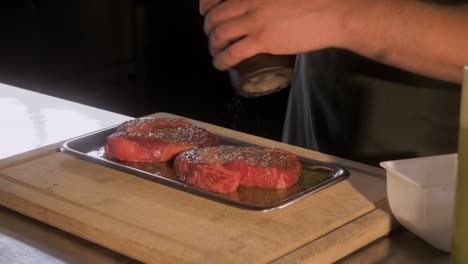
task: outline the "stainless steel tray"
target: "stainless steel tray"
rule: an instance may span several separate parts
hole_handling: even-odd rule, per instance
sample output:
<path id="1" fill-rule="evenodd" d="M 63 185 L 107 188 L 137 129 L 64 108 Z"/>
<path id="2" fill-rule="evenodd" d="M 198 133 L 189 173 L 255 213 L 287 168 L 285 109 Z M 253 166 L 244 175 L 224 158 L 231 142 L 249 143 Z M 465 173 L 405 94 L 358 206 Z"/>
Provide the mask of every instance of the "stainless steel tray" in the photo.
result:
<path id="1" fill-rule="evenodd" d="M 118 126 L 112 127 L 69 140 L 62 145 L 61 151 L 73 154 L 80 158 L 115 169 L 119 170 L 193 194 L 230 205 L 245 209 L 267 211 L 282 208 L 348 177 L 349 174 L 346 169 L 339 166 L 310 159 L 299 156 L 303 168 L 298 183 L 285 190 L 279 190 L 239 186 L 236 192 L 225 194 L 218 194 L 184 184 L 174 172 L 171 162 L 149 163 L 126 163 L 114 160 L 108 159 L 104 156 L 104 147 L 107 136 L 114 132 Z M 218 135 L 222 143 L 228 145 L 241 145 L 252 146 L 252 144 L 235 139 Z"/>

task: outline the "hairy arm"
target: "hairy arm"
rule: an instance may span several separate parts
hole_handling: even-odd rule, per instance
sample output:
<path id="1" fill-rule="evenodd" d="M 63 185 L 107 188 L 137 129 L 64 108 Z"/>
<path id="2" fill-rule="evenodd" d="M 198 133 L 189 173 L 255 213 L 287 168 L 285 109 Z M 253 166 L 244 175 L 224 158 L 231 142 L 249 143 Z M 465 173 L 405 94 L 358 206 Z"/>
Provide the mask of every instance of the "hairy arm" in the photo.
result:
<path id="1" fill-rule="evenodd" d="M 241 61 L 258 53 L 287 54 L 294 54 L 331 47 L 347 49 L 379 62 L 435 78 L 457 82 L 461 81 L 463 64 L 468 64 L 468 5 L 460 6 L 447 6 L 412 0 L 231 0 L 223 2 L 216 0 L 200 0 L 200 12 L 205 16 L 205 31 L 210 40 L 210 51 L 214 58 L 213 63 L 219 70 L 225 70 L 235 65 Z"/>
<path id="2" fill-rule="evenodd" d="M 379 0 L 369 4 L 360 14 L 354 13 L 349 16 L 345 34 L 346 38 L 343 47 L 377 61 L 407 70 L 435 78 L 455 82 L 461 82 L 464 63 L 468 65 L 468 5 L 456 6 L 438 5 L 420 1 L 390 0 Z"/>

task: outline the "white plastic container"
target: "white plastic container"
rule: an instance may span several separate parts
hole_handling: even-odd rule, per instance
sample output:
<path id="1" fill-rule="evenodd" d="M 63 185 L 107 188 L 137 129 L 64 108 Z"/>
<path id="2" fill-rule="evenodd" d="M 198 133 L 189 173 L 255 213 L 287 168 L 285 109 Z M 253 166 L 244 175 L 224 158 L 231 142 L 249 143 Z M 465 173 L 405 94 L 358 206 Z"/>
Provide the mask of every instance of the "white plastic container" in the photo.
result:
<path id="1" fill-rule="evenodd" d="M 455 189 L 457 158 L 456 154 L 444 155 L 383 162 L 379 164 L 387 170 L 387 195 L 392 212 L 401 225 L 410 231 L 414 233 L 438 249 L 449 252 L 451 247 L 451 237 Z"/>

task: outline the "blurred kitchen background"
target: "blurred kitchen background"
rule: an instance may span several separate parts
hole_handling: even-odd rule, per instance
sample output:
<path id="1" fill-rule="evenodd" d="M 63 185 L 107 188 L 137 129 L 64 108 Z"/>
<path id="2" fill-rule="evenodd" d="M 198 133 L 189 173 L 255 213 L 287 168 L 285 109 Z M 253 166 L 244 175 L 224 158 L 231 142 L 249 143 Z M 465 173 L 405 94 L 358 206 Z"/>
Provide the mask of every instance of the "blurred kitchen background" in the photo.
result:
<path id="1" fill-rule="evenodd" d="M 130 116 L 138 117 L 157 112 L 169 112 L 280 141 L 288 94 L 288 88 L 278 93 L 258 98 L 240 98 L 233 94 L 227 73 L 218 71 L 212 65 L 207 46 L 207 39 L 202 30 L 203 19 L 198 13 L 198 0 L 157 1 L 149 0 L 0 0 L 0 82 Z"/>

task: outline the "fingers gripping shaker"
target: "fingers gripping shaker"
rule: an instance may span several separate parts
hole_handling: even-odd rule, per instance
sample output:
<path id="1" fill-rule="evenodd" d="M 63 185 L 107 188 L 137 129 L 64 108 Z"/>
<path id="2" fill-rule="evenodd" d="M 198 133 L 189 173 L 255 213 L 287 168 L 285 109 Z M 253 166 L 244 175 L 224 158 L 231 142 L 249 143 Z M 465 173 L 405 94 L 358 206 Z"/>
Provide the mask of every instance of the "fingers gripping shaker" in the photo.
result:
<path id="1" fill-rule="evenodd" d="M 269 94 L 286 88 L 292 80 L 294 75 L 294 71 L 295 55 L 284 55 L 258 54 L 239 63 L 228 71 L 233 88 L 236 94 L 245 97 L 255 97 Z"/>

